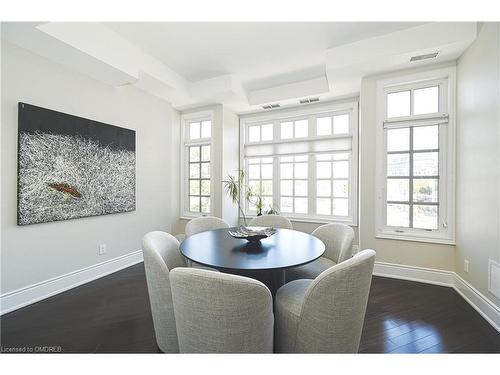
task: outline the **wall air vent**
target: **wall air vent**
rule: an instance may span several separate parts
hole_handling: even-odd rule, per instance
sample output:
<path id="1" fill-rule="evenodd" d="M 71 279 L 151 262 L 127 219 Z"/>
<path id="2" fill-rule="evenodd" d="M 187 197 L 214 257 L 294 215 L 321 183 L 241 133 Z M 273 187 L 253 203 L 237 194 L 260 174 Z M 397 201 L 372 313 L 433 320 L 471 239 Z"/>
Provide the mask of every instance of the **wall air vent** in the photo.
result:
<path id="1" fill-rule="evenodd" d="M 313 98 L 311 98 L 303 99 L 298 102 L 301 104 L 305 104 L 309 103 L 318 102 L 319 100 L 319 98 L 317 97 Z"/>
<path id="2" fill-rule="evenodd" d="M 267 110 L 270 109 L 279 108 L 280 106 L 281 105 L 277 103 L 275 104 L 263 105 L 262 108 Z"/>
<path id="3" fill-rule="evenodd" d="M 436 58 L 438 56 L 439 52 L 433 52 L 435 53 L 426 54 L 422 55 L 414 56 L 410 58 L 410 62 L 421 61 L 423 60 Z"/>

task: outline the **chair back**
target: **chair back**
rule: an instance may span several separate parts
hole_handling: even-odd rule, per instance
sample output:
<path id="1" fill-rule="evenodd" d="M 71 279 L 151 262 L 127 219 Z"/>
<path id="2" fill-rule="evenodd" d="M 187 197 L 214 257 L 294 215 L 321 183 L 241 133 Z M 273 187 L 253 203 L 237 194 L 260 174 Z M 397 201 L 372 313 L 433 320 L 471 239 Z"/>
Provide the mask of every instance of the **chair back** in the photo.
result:
<path id="1" fill-rule="evenodd" d="M 311 233 L 325 243 L 325 254 L 323 255 L 336 263 L 340 263 L 352 257 L 352 247 L 354 239 L 354 232 L 352 228 L 344 224 L 335 223 L 331 223 L 320 226 Z"/>
<path id="2" fill-rule="evenodd" d="M 249 222 L 249 226 L 253 226 L 270 227 L 285 229 L 293 229 L 291 221 L 285 217 L 278 215 L 270 214 L 272 215 L 264 215 L 258 216 L 254 218 Z"/>
<path id="3" fill-rule="evenodd" d="M 369 249 L 360 252 L 350 259 L 334 266 L 320 274 L 312 283 L 307 291 L 302 308 L 296 339 L 294 353 L 357 353 L 359 348 L 375 259 L 375 251 Z"/>
<path id="4" fill-rule="evenodd" d="M 261 282 L 246 277 L 192 268 L 178 268 L 171 272 L 171 284 L 180 353 L 273 353 L 273 331 L 274 323 L 272 297 L 268 288 Z"/>
<path id="5" fill-rule="evenodd" d="M 178 345 L 169 276 L 170 270 L 175 268 L 184 266 L 185 262 L 179 250 L 179 242 L 171 235 L 167 233 L 159 231 L 148 232 L 143 238 L 142 246 L 148 291 L 152 313 L 156 339 L 158 345 L 161 350 L 166 353 L 178 353 Z"/>
<path id="6" fill-rule="evenodd" d="M 202 232 L 210 230 L 220 229 L 225 228 L 229 228 L 229 224 L 222 219 L 216 217 L 210 216 L 203 216 L 191 220 L 186 224 L 185 231 L 187 237 Z"/>

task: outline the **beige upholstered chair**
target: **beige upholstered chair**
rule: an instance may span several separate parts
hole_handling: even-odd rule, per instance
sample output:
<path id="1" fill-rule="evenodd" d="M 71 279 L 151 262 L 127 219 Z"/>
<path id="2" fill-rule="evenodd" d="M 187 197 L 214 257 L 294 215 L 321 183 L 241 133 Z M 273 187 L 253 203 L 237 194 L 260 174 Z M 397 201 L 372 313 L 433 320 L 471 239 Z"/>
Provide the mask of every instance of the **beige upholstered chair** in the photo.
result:
<path id="1" fill-rule="evenodd" d="M 279 215 L 262 215 L 254 218 L 249 222 L 249 226 L 253 226 L 270 227 L 286 229 L 293 229 L 292 224 L 289 219 Z"/>
<path id="2" fill-rule="evenodd" d="M 358 351 L 367 304 L 375 258 L 375 250 L 364 250 L 350 259 L 332 267 L 322 273 L 314 280 L 295 280 L 283 286 L 277 291 L 275 302 L 276 331 L 275 335 L 277 352 L 292 353 L 354 353 Z"/>
<path id="3" fill-rule="evenodd" d="M 203 216 L 191 220 L 186 224 L 185 231 L 187 237 L 202 232 L 210 230 L 220 229 L 225 228 L 229 228 L 228 223 L 222 219 L 216 217 L 210 216 Z"/>
<path id="4" fill-rule="evenodd" d="M 288 281 L 299 279 L 314 279 L 322 272 L 331 267 L 352 257 L 352 246 L 354 238 L 354 232 L 352 228 L 344 224 L 333 223 L 323 225 L 314 230 L 312 234 L 324 242 L 326 248 L 323 256 L 316 260 L 303 266 L 298 267 L 287 270 L 286 275 Z"/>
<path id="5" fill-rule="evenodd" d="M 167 233 L 159 231 L 155 231 L 146 234 L 143 238 L 142 245 L 147 284 L 153 319 L 156 339 L 159 348 L 166 353 L 179 353 L 172 299 L 169 274 L 172 269 L 185 266 L 185 261 L 179 250 L 179 242 L 171 235 Z"/>
<path id="6" fill-rule="evenodd" d="M 190 268 L 177 268 L 170 273 L 171 284 L 180 353 L 273 353 L 273 329 L 274 323 L 272 299 L 269 289 L 259 281 L 245 277 Z"/>
<path id="7" fill-rule="evenodd" d="M 229 228 L 229 224 L 225 221 L 217 217 L 209 216 L 202 216 L 191 220 L 186 224 L 185 231 L 185 237 L 191 236 L 195 234 L 210 230 Z M 205 267 L 195 262 L 188 260 L 187 262 L 187 266 L 192 267 L 202 268 Z M 185 238 L 181 239 L 184 240 Z"/>
<path id="8" fill-rule="evenodd" d="M 186 237 L 185 234 L 177 234 L 173 236 L 180 242 L 184 241 Z"/>

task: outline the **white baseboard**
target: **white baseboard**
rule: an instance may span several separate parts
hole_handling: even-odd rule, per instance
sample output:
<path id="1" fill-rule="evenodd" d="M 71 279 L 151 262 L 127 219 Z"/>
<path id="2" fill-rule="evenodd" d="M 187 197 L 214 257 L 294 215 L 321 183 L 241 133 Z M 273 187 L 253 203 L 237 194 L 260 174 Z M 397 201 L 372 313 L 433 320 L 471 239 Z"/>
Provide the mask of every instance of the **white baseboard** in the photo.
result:
<path id="1" fill-rule="evenodd" d="M 134 252 L 94 265 L 78 270 L 38 283 L 6 293 L 0 296 L 0 315 L 7 313 L 57 294 L 105 276 L 143 261 L 142 249 Z"/>
<path id="2" fill-rule="evenodd" d="M 381 262 L 376 262 L 373 275 L 420 282 L 437 285 L 452 287 L 454 283 L 454 272 L 441 270 L 417 267 L 404 265 Z"/>
<path id="3" fill-rule="evenodd" d="M 379 276 L 407 280 L 449 287 L 453 288 L 486 320 L 500 333 L 500 308 L 457 274 L 455 272 L 417 267 L 381 262 L 375 262 L 374 275 Z"/>
<path id="4" fill-rule="evenodd" d="M 454 288 L 474 309 L 498 331 L 500 332 L 500 308 L 466 281 L 457 274 L 455 274 L 455 279 Z"/>

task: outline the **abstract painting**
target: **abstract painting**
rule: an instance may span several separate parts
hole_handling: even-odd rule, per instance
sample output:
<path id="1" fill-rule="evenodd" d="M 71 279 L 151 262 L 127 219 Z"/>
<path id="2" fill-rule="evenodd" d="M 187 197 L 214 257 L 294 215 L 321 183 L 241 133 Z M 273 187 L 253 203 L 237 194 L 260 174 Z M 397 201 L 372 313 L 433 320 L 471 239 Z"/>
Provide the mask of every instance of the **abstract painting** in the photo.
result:
<path id="1" fill-rule="evenodd" d="M 19 102 L 18 115 L 18 225 L 23 225 L 132 211 L 135 210 L 135 131 Z"/>

